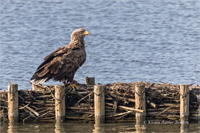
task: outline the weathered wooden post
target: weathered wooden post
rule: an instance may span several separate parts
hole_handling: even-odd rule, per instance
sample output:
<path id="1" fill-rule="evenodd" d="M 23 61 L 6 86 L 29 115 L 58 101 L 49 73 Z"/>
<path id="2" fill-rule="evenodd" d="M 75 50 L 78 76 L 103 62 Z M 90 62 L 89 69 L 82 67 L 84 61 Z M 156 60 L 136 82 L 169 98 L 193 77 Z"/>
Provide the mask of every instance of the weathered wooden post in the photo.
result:
<path id="1" fill-rule="evenodd" d="M 63 129 L 62 124 L 61 122 L 55 122 L 55 127 L 54 132 L 57 133 L 62 133 L 62 127 Z"/>
<path id="2" fill-rule="evenodd" d="M 181 128 L 188 128 L 188 124 L 189 110 L 189 91 L 190 93 L 189 89 L 189 85 L 180 85 L 180 118 Z"/>
<path id="3" fill-rule="evenodd" d="M 200 131 L 200 107 L 199 105 L 198 112 L 198 125 Z"/>
<path id="4" fill-rule="evenodd" d="M 95 78 L 93 77 L 86 77 L 85 80 L 85 84 L 88 85 L 95 85 Z"/>
<path id="5" fill-rule="evenodd" d="M 197 118 L 199 123 L 200 123 L 200 106 L 199 104 L 198 110 L 198 114 Z"/>
<path id="6" fill-rule="evenodd" d="M 55 116 L 56 122 L 63 122 L 65 119 L 65 87 L 62 85 L 55 85 Z"/>
<path id="7" fill-rule="evenodd" d="M 102 85 L 95 85 L 94 88 L 94 102 L 95 118 L 95 124 L 97 125 L 101 124 L 105 122 L 105 87 Z"/>
<path id="8" fill-rule="evenodd" d="M 105 125 L 103 124 L 94 124 L 94 126 L 93 133 L 106 133 L 105 129 Z"/>
<path id="9" fill-rule="evenodd" d="M 20 131 L 19 132 L 20 129 L 18 125 L 18 123 L 10 123 L 9 121 L 8 126 L 8 128 L 7 133 L 19 133 Z"/>
<path id="10" fill-rule="evenodd" d="M 10 123 L 18 122 L 19 115 L 18 110 L 19 105 L 17 104 L 19 104 L 18 101 L 18 85 L 16 84 L 9 84 L 8 87 L 8 118 Z"/>
<path id="11" fill-rule="evenodd" d="M 145 120 L 146 114 L 146 104 L 145 89 L 145 84 L 136 84 L 135 87 L 135 109 L 139 109 L 144 111 L 142 112 L 136 112 L 135 117 L 136 115 L 136 125 L 134 126 L 139 127 L 144 127 Z"/>

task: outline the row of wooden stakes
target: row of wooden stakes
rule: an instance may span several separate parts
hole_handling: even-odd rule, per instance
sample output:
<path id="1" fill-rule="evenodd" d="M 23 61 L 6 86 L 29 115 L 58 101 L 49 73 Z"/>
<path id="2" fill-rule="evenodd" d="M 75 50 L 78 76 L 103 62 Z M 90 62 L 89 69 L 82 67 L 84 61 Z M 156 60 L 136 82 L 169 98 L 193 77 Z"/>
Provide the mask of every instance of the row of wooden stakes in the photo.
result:
<path id="1" fill-rule="evenodd" d="M 95 117 L 95 124 L 100 124 L 105 122 L 105 86 L 103 85 L 95 85 L 94 84 L 94 79 L 87 79 L 88 83 L 86 84 L 94 85 L 94 107 Z M 135 113 L 136 121 L 136 126 L 140 127 L 144 125 L 145 121 L 146 113 L 146 99 L 145 92 L 146 92 L 144 84 L 136 84 L 135 87 L 135 108 L 130 108 L 137 113 Z M 19 118 L 19 114 L 18 109 L 19 109 L 18 100 L 18 85 L 16 84 L 9 84 L 8 87 L 8 118 L 10 123 L 12 123 L 17 122 Z M 63 122 L 65 119 L 66 108 L 65 97 L 65 87 L 61 85 L 55 85 L 55 116 L 56 122 Z M 185 124 L 189 123 L 188 122 L 189 112 L 189 85 L 180 85 L 180 123 Z"/>

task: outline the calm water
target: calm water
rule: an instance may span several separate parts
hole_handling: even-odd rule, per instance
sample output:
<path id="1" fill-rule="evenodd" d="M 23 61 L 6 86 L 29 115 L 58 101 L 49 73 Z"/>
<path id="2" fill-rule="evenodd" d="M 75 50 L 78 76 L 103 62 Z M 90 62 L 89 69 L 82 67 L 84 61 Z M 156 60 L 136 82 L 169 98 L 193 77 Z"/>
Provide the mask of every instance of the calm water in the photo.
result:
<path id="1" fill-rule="evenodd" d="M 189 129 L 185 130 L 180 130 L 180 125 L 176 124 L 172 125 L 157 125 L 149 124 L 151 125 L 146 125 L 146 129 L 145 129 L 138 131 L 135 127 L 134 123 L 120 123 L 112 124 L 108 123 L 100 126 L 101 127 L 98 127 L 93 124 L 73 123 L 64 123 L 60 124 L 50 123 L 42 123 L 38 124 L 32 123 L 24 124 L 20 123 L 13 125 L 3 123 L 0 129 L 1 132 L 15 133 L 22 132 L 46 132 L 53 133 L 51 132 L 59 133 L 78 132 L 99 133 L 116 132 L 120 132 L 139 133 L 162 133 L 166 132 L 173 133 L 183 132 L 188 133 L 199 133 L 200 129 L 198 124 L 191 124 L 189 125 Z"/>
<path id="2" fill-rule="evenodd" d="M 69 44 L 71 32 L 79 27 L 83 27 L 91 33 L 91 36 L 85 38 L 87 53 L 87 61 L 77 72 L 75 78 L 78 82 L 83 83 L 86 76 L 95 77 L 97 83 L 130 82 L 142 81 L 159 82 L 169 82 L 177 84 L 182 83 L 200 83 L 200 4 L 200 0 L 108 0 L 36 0 L 1 0 L 0 15 L 1 30 L 0 34 L 1 44 L 0 50 L 1 82 L 0 88 L 5 89 L 7 88 L 8 81 L 19 84 L 19 89 L 26 89 L 30 88 L 29 80 L 37 68 L 42 63 L 43 58 L 59 47 Z M 46 84 L 59 84 L 54 82 L 49 82 Z"/>

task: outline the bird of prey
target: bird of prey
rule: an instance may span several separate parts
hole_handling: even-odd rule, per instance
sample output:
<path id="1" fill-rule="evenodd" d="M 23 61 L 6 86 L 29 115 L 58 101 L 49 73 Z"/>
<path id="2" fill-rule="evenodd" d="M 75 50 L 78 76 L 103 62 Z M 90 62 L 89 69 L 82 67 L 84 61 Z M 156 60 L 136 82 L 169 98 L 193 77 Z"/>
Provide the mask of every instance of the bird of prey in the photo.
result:
<path id="1" fill-rule="evenodd" d="M 64 83 L 64 85 L 69 85 L 73 83 L 73 79 L 76 72 L 79 68 L 80 67 L 82 66 L 86 59 L 86 55 L 84 38 L 87 34 L 89 37 L 89 32 L 82 28 L 79 28 L 72 32 L 71 36 L 71 40 L 69 44 L 65 46 L 59 48 L 44 58 L 44 60 L 42 64 L 38 67 L 36 71 L 32 77 L 30 81 L 31 84 L 35 84 L 36 85 L 41 84 L 51 79 L 56 80 L 54 81 L 59 81 Z"/>

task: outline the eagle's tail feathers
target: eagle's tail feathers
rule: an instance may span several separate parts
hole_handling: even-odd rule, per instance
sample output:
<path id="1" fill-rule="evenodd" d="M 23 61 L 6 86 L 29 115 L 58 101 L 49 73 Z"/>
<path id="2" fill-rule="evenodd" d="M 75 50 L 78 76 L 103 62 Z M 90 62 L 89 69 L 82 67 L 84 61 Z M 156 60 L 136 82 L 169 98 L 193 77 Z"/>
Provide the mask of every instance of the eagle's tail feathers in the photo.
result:
<path id="1" fill-rule="evenodd" d="M 42 78 L 44 79 L 40 79 L 38 80 L 34 79 L 30 80 L 30 83 L 33 84 L 41 84 L 47 81 L 49 79 L 47 78 Z"/>

